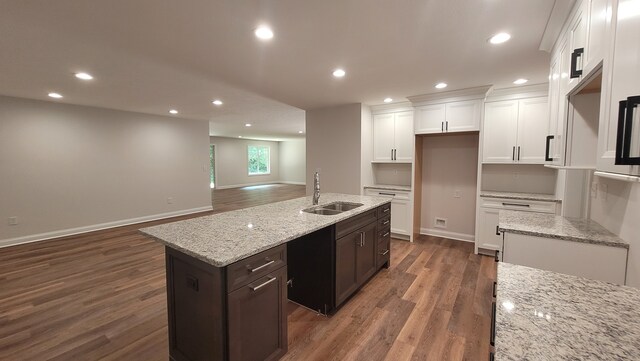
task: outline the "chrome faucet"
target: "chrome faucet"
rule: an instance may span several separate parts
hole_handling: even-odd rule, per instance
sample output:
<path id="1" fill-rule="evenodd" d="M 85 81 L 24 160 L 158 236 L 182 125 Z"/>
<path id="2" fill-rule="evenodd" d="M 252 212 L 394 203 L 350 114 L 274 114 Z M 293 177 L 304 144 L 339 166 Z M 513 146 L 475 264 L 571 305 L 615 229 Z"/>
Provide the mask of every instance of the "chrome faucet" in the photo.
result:
<path id="1" fill-rule="evenodd" d="M 320 189 L 319 172 L 315 172 L 314 177 L 314 188 L 313 201 L 313 205 L 318 205 L 319 200 L 320 196 Z"/>

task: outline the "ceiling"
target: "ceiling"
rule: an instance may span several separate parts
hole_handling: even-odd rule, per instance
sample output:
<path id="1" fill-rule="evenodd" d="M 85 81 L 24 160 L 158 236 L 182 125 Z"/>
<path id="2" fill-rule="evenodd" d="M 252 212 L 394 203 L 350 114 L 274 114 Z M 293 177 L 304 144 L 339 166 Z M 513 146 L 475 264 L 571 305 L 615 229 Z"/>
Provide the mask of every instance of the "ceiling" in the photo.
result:
<path id="1" fill-rule="evenodd" d="M 449 84 L 448 90 L 493 84 L 497 87 L 513 86 L 511 81 L 523 77 L 534 83 L 547 82 L 549 54 L 538 49 L 555 0 L 334 0 L 312 1 L 290 0 L 257 1 L 253 0 L 164 0 L 0 1 L 0 94 L 50 100 L 45 94 L 53 90 L 64 95 L 62 102 L 165 115 L 171 107 L 179 110 L 178 118 L 210 120 L 212 135 L 281 139 L 300 136 L 299 131 L 304 130 L 304 110 L 348 103 L 380 104 L 385 97 L 401 100 L 408 96 L 435 92 L 434 84 L 443 81 Z M 253 31 L 260 24 L 271 25 L 276 37 L 266 43 L 255 38 Z M 510 32 L 513 39 L 502 45 L 490 45 L 486 39 L 500 31 Z M 83 83 L 72 76 L 78 70 L 94 74 L 94 80 Z M 336 67 L 344 68 L 348 74 L 340 80 L 330 76 Z M 225 102 L 219 108 L 210 103 L 217 97 Z"/>

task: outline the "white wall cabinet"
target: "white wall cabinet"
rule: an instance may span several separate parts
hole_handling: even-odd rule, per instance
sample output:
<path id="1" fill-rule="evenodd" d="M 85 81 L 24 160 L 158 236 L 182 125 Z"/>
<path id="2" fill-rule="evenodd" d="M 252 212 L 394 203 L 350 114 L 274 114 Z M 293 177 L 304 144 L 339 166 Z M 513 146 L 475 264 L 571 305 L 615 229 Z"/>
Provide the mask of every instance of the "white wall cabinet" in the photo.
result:
<path id="1" fill-rule="evenodd" d="M 411 192 L 405 191 L 372 188 L 367 188 L 365 191 L 365 195 L 387 197 L 391 198 L 391 232 L 396 235 L 400 235 L 410 239 L 412 232 L 412 211 Z"/>
<path id="2" fill-rule="evenodd" d="M 485 114 L 483 132 L 483 163 L 489 163 L 543 164 L 545 160 L 545 140 L 548 133 L 548 97 L 536 97 L 526 99 L 489 102 L 485 104 Z"/>
<path id="3" fill-rule="evenodd" d="M 504 245 L 502 253 L 502 260 L 509 263 L 573 275 L 617 284 L 624 285 L 627 260 L 627 249 L 623 248 L 542 237 L 504 232 Z"/>
<path id="4" fill-rule="evenodd" d="M 416 107 L 416 117 L 415 134 L 425 134 L 455 132 L 479 131 L 482 105 L 482 100 L 475 100 L 450 102 L 446 103 L 425 105 Z"/>
<path id="5" fill-rule="evenodd" d="M 400 112 L 394 112 L 377 114 L 373 114 L 373 147 L 374 161 L 383 162 L 412 162 L 414 150 L 413 117 L 413 111 L 402 111 Z"/>

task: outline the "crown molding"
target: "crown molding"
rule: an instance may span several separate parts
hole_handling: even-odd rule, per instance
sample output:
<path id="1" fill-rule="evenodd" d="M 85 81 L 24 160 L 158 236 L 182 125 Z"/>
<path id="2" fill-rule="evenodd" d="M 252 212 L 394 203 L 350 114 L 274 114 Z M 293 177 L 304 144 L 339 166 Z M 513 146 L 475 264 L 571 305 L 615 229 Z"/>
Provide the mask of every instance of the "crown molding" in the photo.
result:
<path id="1" fill-rule="evenodd" d="M 492 85 L 483 86 L 456 90 L 406 97 L 414 106 L 417 106 L 449 102 L 471 100 L 480 99 L 484 99 L 488 91 L 491 89 Z"/>

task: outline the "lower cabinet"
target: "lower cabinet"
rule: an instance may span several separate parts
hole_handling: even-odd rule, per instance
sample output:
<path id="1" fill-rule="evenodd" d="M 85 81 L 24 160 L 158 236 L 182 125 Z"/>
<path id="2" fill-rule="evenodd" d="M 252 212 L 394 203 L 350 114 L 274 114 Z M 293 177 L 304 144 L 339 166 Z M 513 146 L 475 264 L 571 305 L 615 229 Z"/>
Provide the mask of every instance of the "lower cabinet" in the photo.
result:
<path id="1" fill-rule="evenodd" d="M 376 232 L 377 226 L 377 222 L 373 222 L 362 228 L 341 238 L 336 241 L 336 305 L 340 305 L 343 302 L 356 290 L 366 282 L 377 270 L 377 249 L 378 241 Z"/>
<path id="2" fill-rule="evenodd" d="M 411 195 L 410 191 L 404 191 L 370 188 L 365 189 L 365 195 L 372 196 L 376 196 L 389 197 L 391 200 L 391 212 L 393 215 L 391 218 L 391 231 L 393 234 L 407 237 L 411 237 L 412 231 L 412 214 Z"/>
<path id="3" fill-rule="evenodd" d="M 502 256 L 504 262 L 557 272 L 567 274 L 623 285 L 625 284 L 625 278 L 627 259 L 627 249 L 623 248 L 534 236 L 504 232 L 504 245 Z"/>

